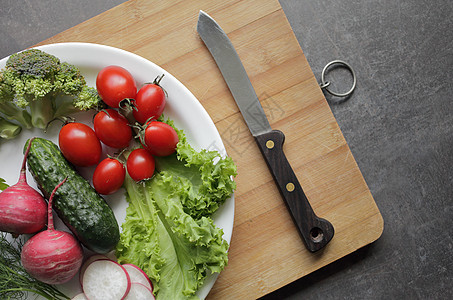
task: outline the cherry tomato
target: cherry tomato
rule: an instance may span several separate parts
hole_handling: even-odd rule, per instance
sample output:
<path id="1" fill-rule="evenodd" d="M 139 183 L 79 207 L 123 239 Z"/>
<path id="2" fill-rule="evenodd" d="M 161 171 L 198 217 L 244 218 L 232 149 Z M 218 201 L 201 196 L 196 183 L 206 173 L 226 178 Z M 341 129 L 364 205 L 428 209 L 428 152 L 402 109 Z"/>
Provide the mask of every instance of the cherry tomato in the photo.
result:
<path id="1" fill-rule="evenodd" d="M 178 136 L 174 128 L 167 124 L 162 122 L 156 121 L 150 121 L 145 126 L 143 140 L 142 138 L 144 148 L 149 151 L 152 155 L 159 156 L 167 156 L 175 152 L 177 143 L 179 142 Z"/>
<path id="2" fill-rule="evenodd" d="M 139 148 L 132 151 L 129 155 L 126 163 L 127 167 L 127 171 L 130 177 L 135 181 L 140 181 L 144 180 L 149 179 L 153 176 L 155 168 L 155 161 L 153 156 L 146 150 L 142 148 Z"/>
<path id="3" fill-rule="evenodd" d="M 94 165 L 98 162 L 101 156 L 102 150 L 101 144 L 92 128 L 82 123 L 72 122 L 74 123 L 69 123 L 63 126 L 59 133 L 59 143 L 60 149 L 66 159 L 75 165 L 84 167 Z"/>
<path id="4" fill-rule="evenodd" d="M 95 189 L 99 194 L 108 195 L 112 194 L 121 188 L 125 178 L 126 171 L 122 163 L 116 159 L 112 158 L 106 158 L 100 162 L 96 168 L 93 174 L 93 185 Z"/>
<path id="5" fill-rule="evenodd" d="M 96 135 L 99 139 L 102 142 L 106 145 L 115 148 L 124 148 L 128 146 L 132 138 L 132 130 L 130 126 L 127 119 L 117 111 L 113 109 L 107 109 L 101 111 L 97 113 L 94 119 L 94 128 Z"/>
<path id="6" fill-rule="evenodd" d="M 145 122 L 151 118 L 155 120 L 160 117 L 165 107 L 166 102 L 164 90 L 159 85 L 156 78 L 155 83 L 150 83 L 143 86 L 138 92 L 136 96 L 134 104 L 136 109 L 133 109 L 133 115 L 136 121 L 142 124 L 147 123 Z M 162 77 L 158 77 L 159 80 Z"/>
<path id="7" fill-rule="evenodd" d="M 104 68 L 98 73 L 96 80 L 96 86 L 99 94 L 102 100 L 109 106 L 114 108 L 118 108 L 120 102 L 124 99 L 129 98 L 134 99 L 137 93 L 137 89 L 135 81 L 132 75 L 125 69 L 119 66 L 112 65 Z"/>

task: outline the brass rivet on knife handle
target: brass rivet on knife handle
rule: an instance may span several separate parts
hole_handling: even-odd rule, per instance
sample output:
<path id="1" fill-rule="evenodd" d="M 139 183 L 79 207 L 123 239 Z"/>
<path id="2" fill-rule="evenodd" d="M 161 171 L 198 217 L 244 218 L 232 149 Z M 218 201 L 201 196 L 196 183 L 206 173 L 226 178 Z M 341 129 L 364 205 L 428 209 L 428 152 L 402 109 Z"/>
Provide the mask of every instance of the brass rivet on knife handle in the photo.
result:
<path id="1" fill-rule="evenodd" d="M 274 148 L 274 144 L 275 145 L 273 141 L 272 140 L 268 140 L 266 143 L 266 147 L 269 149 L 270 149 Z"/>
<path id="2" fill-rule="evenodd" d="M 314 212 L 302 188 L 283 151 L 284 135 L 281 131 L 273 130 L 255 137 L 258 145 L 282 196 L 294 222 L 308 250 L 312 252 L 316 252 L 325 246 L 333 237 L 334 233 L 334 229 L 331 223 L 324 219 L 318 217 Z M 268 140 L 272 140 L 274 144 L 271 150 L 268 148 Z"/>
<path id="3" fill-rule="evenodd" d="M 286 184 L 286 189 L 289 193 L 290 192 L 294 191 L 295 187 L 295 185 L 291 182 L 290 182 Z"/>

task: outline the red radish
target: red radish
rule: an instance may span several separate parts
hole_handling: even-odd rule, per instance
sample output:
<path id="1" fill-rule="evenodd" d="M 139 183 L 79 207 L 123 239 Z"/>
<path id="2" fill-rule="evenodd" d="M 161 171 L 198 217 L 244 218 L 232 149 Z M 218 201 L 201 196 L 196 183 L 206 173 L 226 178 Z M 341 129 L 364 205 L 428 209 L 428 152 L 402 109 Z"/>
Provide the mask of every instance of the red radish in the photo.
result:
<path id="1" fill-rule="evenodd" d="M 40 231 L 45 227 L 47 219 L 47 203 L 41 194 L 27 184 L 26 177 L 26 161 L 31 145 L 33 139 L 31 139 L 24 155 L 18 183 L 5 189 L 0 195 L 0 231 L 10 232 L 15 235 L 34 233 Z"/>
<path id="2" fill-rule="evenodd" d="M 154 300 L 155 298 L 153 294 L 151 289 L 140 283 L 131 283 L 131 288 L 128 294 L 124 300 Z"/>
<path id="3" fill-rule="evenodd" d="M 133 264 L 123 264 L 124 269 L 125 268 L 129 275 L 132 283 L 139 283 L 147 287 L 152 291 L 153 289 L 152 283 L 147 275 L 142 269 L 137 266 Z"/>
<path id="4" fill-rule="evenodd" d="M 88 300 L 88 299 L 85 295 L 84 293 L 80 293 L 78 294 L 72 298 L 70 299 L 73 300 Z"/>
<path id="5" fill-rule="evenodd" d="M 87 267 L 93 262 L 97 260 L 108 260 L 110 259 L 106 256 L 102 254 L 94 254 L 87 258 L 80 268 L 79 277 L 80 284 L 82 284 L 82 281 L 84 273 Z"/>
<path id="6" fill-rule="evenodd" d="M 129 275 L 123 266 L 111 260 L 96 260 L 87 267 L 82 278 L 82 289 L 88 299 L 93 300 L 115 299 L 122 300 L 126 297 L 131 287 L 131 283 Z"/>
<path id="7" fill-rule="evenodd" d="M 77 273 L 81 266 L 83 259 L 83 251 L 77 239 L 68 232 L 55 230 L 54 227 L 52 211 L 52 202 L 56 191 L 66 180 L 66 178 L 56 186 L 49 199 L 48 206 L 48 229 L 37 234 L 30 238 L 24 245 L 21 254 L 21 262 L 27 272 L 40 281 L 50 284 L 59 284 L 67 282 Z"/>

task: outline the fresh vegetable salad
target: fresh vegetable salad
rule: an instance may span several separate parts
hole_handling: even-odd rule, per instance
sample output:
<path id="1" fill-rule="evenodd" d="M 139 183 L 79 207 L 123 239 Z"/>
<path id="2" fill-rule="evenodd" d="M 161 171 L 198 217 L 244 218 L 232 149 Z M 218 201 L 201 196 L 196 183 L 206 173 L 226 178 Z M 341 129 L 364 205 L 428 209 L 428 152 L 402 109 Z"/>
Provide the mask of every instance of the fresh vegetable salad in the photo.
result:
<path id="1" fill-rule="evenodd" d="M 197 150 L 188 143 L 185 132 L 175 126 L 173 120 L 165 117 L 166 97 L 173 92 L 163 88 L 165 81 L 164 74 L 139 86 L 130 72 L 122 66 L 112 65 L 102 68 L 96 78 L 96 88 L 89 87 L 78 67 L 35 48 L 12 55 L 7 61 L 5 68 L 0 71 L 0 141 L 5 144 L 27 130 L 35 128 L 44 130 L 44 134 L 29 139 L 24 146 L 23 164 L 17 167 L 19 182 L 15 185 L 0 178 L 0 248 L 0 299 L 23 298 L 34 294 L 47 299 L 71 299 L 58 289 L 59 285 L 77 278 L 81 293 L 69 296 L 76 300 L 119 299 L 196 299 L 197 292 L 210 274 L 222 272 L 228 262 L 228 243 L 223 237 L 223 230 L 215 225 L 212 217 L 232 194 L 235 188 L 236 166 L 231 158 L 223 156 L 217 151 Z M 103 196 L 124 192 L 127 204 L 125 221 L 119 224 L 111 207 Z M 62 122 L 57 144 L 47 138 L 45 131 L 55 121 Z M 91 124 L 79 122 L 71 114 L 79 111 L 92 111 L 94 115 Z M 40 193 L 26 183 L 31 179 L 25 178 L 26 162 Z M 66 227 L 61 229 L 53 222 L 53 210 Z M 106 157 L 105 148 L 115 149 Z"/>

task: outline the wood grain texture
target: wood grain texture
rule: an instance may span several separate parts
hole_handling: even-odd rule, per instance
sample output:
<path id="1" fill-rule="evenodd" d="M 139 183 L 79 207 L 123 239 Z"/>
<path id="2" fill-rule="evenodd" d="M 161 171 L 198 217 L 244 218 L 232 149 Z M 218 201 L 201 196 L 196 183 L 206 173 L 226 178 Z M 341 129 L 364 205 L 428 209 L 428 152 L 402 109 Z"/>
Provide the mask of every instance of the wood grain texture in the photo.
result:
<path id="1" fill-rule="evenodd" d="M 209 296 L 210 299 L 255 299 L 283 286 L 328 264 L 376 240 L 383 231 L 383 220 L 355 161 L 277 0 L 171 1 L 144 1 L 136 0 L 125 3 L 40 43 L 44 44 L 76 41 L 97 43 L 117 47 L 140 55 L 161 66 L 181 81 L 198 99 L 210 115 L 219 130 L 228 152 L 238 167 L 234 229 L 229 254 L 229 264 L 220 275 Z M 284 151 L 316 214 L 330 221 L 335 229 L 335 236 L 325 248 L 315 253 L 309 253 L 301 240 L 257 145 L 248 130 L 230 93 L 213 59 L 195 31 L 199 9 L 211 15 L 223 28 L 235 46 L 273 128 L 285 133 Z"/>

